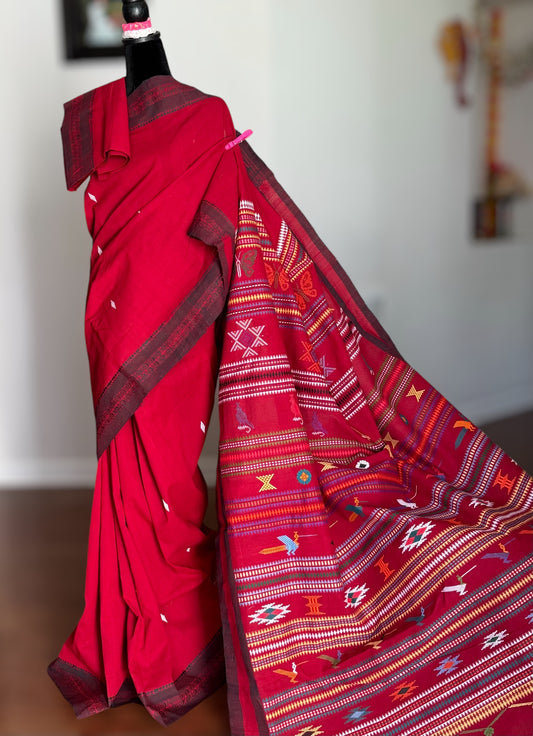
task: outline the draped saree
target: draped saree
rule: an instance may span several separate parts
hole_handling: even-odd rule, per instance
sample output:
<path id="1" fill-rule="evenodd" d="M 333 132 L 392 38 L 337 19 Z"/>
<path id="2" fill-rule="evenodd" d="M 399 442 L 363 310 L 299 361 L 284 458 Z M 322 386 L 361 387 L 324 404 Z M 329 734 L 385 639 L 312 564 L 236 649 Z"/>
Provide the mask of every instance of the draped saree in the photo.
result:
<path id="1" fill-rule="evenodd" d="M 140 701 L 160 724 L 170 724 L 226 680 L 233 736 L 459 735 L 492 729 L 496 736 L 527 736 L 531 717 L 533 620 L 531 547 L 533 480 L 403 360 L 338 263 L 273 176 L 246 143 L 226 151 L 236 133 L 224 102 L 164 76 L 145 81 L 128 99 L 121 79 L 67 103 L 63 128 L 67 185 L 73 190 L 89 177 L 84 206 L 93 242 L 86 319 L 86 334 L 97 425 L 98 468 L 88 553 L 85 611 L 49 672 L 79 717 L 131 701 Z M 205 485 L 197 466 L 219 377 L 220 442 L 217 487 L 218 534 L 204 527 Z"/>

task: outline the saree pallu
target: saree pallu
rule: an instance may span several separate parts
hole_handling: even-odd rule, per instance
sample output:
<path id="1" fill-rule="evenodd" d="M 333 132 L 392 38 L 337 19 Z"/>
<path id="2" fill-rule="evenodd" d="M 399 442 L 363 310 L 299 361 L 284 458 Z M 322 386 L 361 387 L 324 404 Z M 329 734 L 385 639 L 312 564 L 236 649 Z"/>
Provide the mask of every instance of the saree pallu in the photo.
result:
<path id="1" fill-rule="evenodd" d="M 86 197 L 89 226 L 96 238 L 92 264 L 108 263 L 91 276 L 88 303 L 88 344 L 98 429 L 99 467 L 89 552 L 86 609 L 79 625 L 50 672 L 79 715 L 139 698 L 160 722 L 169 723 L 220 683 L 220 618 L 214 612 L 212 536 L 201 524 L 206 496 L 196 466 L 218 368 L 221 436 L 217 485 L 219 526 L 216 542 L 219 597 L 232 735 L 371 736 L 490 733 L 500 736 L 527 736 L 531 731 L 533 620 L 531 543 L 533 480 L 403 360 L 338 263 L 248 144 L 226 151 L 224 146 L 236 136 L 224 103 L 165 77 L 148 80 L 126 101 L 121 80 L 70 103 L 65 124 L 67 179 L 73 187 L 92 174 Z M 125 322 L 116 322 L 121 305 Z"/>

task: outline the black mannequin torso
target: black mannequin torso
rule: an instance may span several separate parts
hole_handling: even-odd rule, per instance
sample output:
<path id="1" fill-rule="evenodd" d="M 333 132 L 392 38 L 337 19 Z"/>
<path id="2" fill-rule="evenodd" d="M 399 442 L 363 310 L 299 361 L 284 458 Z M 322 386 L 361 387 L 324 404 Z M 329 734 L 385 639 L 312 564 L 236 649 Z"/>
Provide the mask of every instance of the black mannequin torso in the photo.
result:
<path id="1" fill-rule="evenodd" d="M 157 75 L 170 75 L 170 70 L 159 32 L 155 32 L 146 37 L 124 40 L 126 67 L 126 92 L 129 96 L 143 81 Z M 147 4 L 144 0 L 123 0 L 123 14 L 126 23 L 146 22 L 149 18 L 149 12 Z"/>

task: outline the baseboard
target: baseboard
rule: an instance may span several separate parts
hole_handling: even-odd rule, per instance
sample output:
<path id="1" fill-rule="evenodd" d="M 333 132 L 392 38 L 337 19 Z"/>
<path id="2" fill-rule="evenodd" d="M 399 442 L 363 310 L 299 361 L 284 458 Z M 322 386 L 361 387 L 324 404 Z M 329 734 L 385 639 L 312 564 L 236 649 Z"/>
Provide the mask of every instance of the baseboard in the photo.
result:
<path id="1" fill-rule="evenodd" d="M 90 488 L 94 485 L 97 463 L 95 458 L 32 458 L 18 460 L 0 459 L 0 491 L 11 489 L 57 488 Z M 207 482 L 210 486 L 214 486 L 216 481 L 217 455 L 214 453 L 202 455 L 200 465 Z"/>
<path id="2" fill-rule="evenodd" d="M 65 487 L 80 488 L 91 488 L 94 484 L 97 463 L 95 458 L 26 458 L 17 460 L 7 459 L 0 460 L 0 489 L 51 488 Z"/>

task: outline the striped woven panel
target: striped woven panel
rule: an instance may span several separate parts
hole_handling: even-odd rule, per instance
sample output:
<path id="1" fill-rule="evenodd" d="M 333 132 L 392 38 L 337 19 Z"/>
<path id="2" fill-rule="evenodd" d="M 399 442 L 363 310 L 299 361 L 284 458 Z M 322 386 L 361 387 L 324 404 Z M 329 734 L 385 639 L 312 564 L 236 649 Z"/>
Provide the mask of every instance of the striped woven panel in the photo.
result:
<path id="1" fill-rule="evenodd" d="M 229 297 L 220 372 L 220 511 L 226 582 L 231 581 L 236 628 L 234 644 L 262 703 L 268 733 L 296 736 L 412 736 L 476 734 L 529 735 L 532 694 L 531 670 L 533 613 L 531 548 L 533 480 L 408 364 L 363 335 L 328 290 L 311 259 L 284 222 L 266 224 L 254 189 L 249 199 L 241 201 L 233 277 Z"/>

